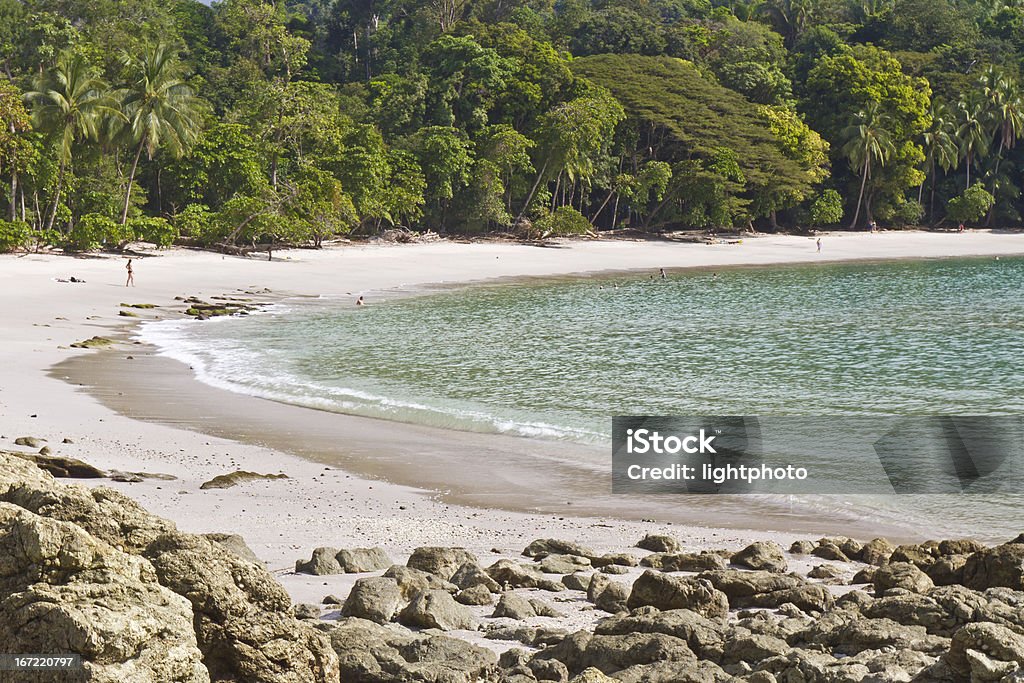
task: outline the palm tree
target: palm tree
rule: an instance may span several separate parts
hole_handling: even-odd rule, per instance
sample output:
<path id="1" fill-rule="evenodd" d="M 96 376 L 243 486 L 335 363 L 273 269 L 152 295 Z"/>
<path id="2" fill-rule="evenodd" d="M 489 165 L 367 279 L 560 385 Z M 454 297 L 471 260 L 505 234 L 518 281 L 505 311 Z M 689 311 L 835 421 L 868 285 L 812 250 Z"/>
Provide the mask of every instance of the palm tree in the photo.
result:
<path id="1" fill-rule="evenodd" d="M 973 93 L 967 97 L 961 99 L 958 105 L 960 120 L 957 133 L 961 156 L 966 162 L 967 182 L 965 187 L 969 188 L 971 184 L 971 170 L 978 156 L 986 154 L 989 148 L 990 140 L 989 123 L 990 117 L 985 101 Z"/>
<path id="2" fill-rule="evenodd" d="M 37 78 L 34 83 L 34 90 L 25 94 L 25 99 L 33 105 L 33 117 L 35 126 L 40 130 L 53 134 L 59 139 L 59 163 L 57 181 L 46 227 L 52 230 L 63 189 L 66 174 L 71 165 L 76 144 L 84 140 L 96 140 L 101 122 L 104 116 L 115 111 L 106 90 L 107 86 L 99 77 L 96 71 L 81 55 L 64 52 L 59 56 L 53 69 Z"/>
<path id="3" fill-rule="evenodd" d="M 139 58 L 126 54 L 121 58 L 130 82 L 119 93 L 124 118 L 120 132 L 135 149 L 126 189 L 121 219 L 122 224 L 126 223 L 134 179 L 143 150 L 151 161 L 158 148 L 164 147 L 174 158 L 180 158 L 198 138 L 203 105 L 183 79 L 183 68 L 175 52 L 164 43 L 160 42 L 146 47 Z"/>
<path id="4" fill-rule="evenodd" d="M 811 19 L 816 9 L 814 0 L 768 0 L 757 8 L 757 13 L 764 17 L 772 24 L 773 28 L 785 38 L 787 45 L 792 45 L 803 32 Z"/>
<path id="5" fill-rule="evenodd" d="M 938 167 L 947 173 L 956 166 L 959 159 L 959 150 L 956 143 L 956 125 L 948 106 L 938 101 L 933 101 L 929 113 L 930 125 L 923 135 L 923 145 L 926 157 L 925 161 L 927 174 L 931 181 L 929 217 L 933 216 L 936 179 Z M 925 183 L 921 184 L 918 201 L 922 202 Z"/>
<path id="6" fill-rule="evenodd" d="M 992 193 L 995 194 L 995 185 L 1005 150 L 1014 148 L 1024 127 L 1024 100 L 1015 82 L 991 66 L 981 78 L 982 91 L 989 105 L 989 109 L 995 129 L 995 134 L 999 141 L 999 145 L 993 177 Z"/>
<path id="7" fill-rule="evenodd" d="M 855 228 L 858 222 L 867 182 L 871 178 L 874 166 L 884 166 L 896 151 L 888 127 L 891 123 L 890 117 L 880 110 L 878 102 L 872 102 L 867 108 L 857 113 L 854 123 L 843 130 L 843 136 L 847 141 L 841 151 L 847 157 L 853 169 L 861 175 L 861 184 L 855 214 L 850 227 Z"/>

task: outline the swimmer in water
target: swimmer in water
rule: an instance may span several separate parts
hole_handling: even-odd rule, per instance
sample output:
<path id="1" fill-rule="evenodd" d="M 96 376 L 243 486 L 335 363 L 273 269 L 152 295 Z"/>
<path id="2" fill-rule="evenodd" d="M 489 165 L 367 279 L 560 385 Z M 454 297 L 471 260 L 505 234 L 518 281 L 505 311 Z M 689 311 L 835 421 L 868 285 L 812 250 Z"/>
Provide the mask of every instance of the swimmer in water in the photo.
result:
<path id="1" fill-rule="evenodd" d="M 364 306 L 365 304 L 364 299 L 362 295 L 360 295 L 357 299 L 355 303 L 356 306 Z"/>

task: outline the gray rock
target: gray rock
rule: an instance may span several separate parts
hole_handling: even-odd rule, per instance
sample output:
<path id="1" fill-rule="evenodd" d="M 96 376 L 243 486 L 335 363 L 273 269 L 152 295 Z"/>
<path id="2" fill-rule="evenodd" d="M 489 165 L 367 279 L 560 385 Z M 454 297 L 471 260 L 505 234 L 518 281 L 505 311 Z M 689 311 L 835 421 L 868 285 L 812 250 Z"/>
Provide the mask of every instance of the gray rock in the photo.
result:
<path id="1" fill-rule="evenodd" d="M 593 557 L 597 554 L 590 549 L 577 543 L 555 539 L 537 539 L 528 545 L 524 550 L 522 554 L 527 557 L 540 559 L 552 554 L 571 555 L 586 557 Z"/>
<path id="2" fill-rule="evenodd" d="M 200 490 L 219 489 L 231 488 L 238 485 L 258 481 L 264 481 L 284 479 L 289 477 L 285 474 L 266 474 L 247 471 L 237 470 L 230 473 L 216 476 L 200 485 Z"/>
<path id="3" fill-rule="evenodd" d="M 204 683 L 210 681 L 192 624 L 194 616 L 190 602 L 160 584 L 152 566 L 143 559 L 120 551 L 71 523 L 47 519 L 14 505 L 0 503 L 0 596 L 0 639 L 6 652 L 79 654 L 91 680 L 115 681 L 132 676 L 144 679 Z M 0 673 L 0 679 L 15 682 L 15 674 Z"/>
<path id="4" fill-rule="evenodd" d="M 529 664 L 529 668 L 537 681 L 554 681 L 558 683 L 567 683 L 569 679 L 569 673 L 565 665 L 556 660 L 531 660 Z"/>
<path id="5" fill-rule="evenodd" d="M 391 683 L 395 681 L 449 683 L 475 683 L 482 680 L 495 680 L 497 657 L 490 651 L 463 641 L 441 635 L 427 636 L 393 630 L 361 619 L 350 618 L 341 621 L 336 628 L 330 631 L 331 642 L 340 658 L 340 680 L 346 683 Z"/>
<path id="6" fill-rule="evenodd" d="M 729 560 L 734 564 L 756 570 L 761 570 L 782 573 L 786 572 L 788 567 L 781 548 L 777 543 L 769 541 L 758 541 L 750 545 L 733 555 Z"/>
<path id="7" fill-rule="evenodd" d="M 247 545 L 242 536 L 237 534 L 219 533 L 208 533 L 202 535 L 242 560 L 262 565 L 261 561 Z"/>
<path id="8" fill-rule="evenodd" d="M 667 535 L 656 535 L 648 534 L 636 544 L 636 547 L 658 553 L 678 553 L 682 547 L 679 541 L 672 537 Z"/>
<path id="9" fill-rule="evenodd" d="M 947 586 L 963 583 L 963 571 L 969 555 L 957 554 L 943 556 L 939 558 L 932 564 L 925 569 L 925 572 L 936 586 Z"/>
<path id="10" fill-rule="evenodd" d="M 5 451 L 0 451 L 0 455 L 11 456 L 34 463 L 39 469 L 57 478 L 95 479 L 106 477 L 106 472 L 75 458 L 32 453 L 30 454 Z"/>
<path id="11" fill-rule="evenodd" d="M 597 668 L 589 667 L 570 680 L 570 683 L 619 683 L 618 681 L 607 676 Z"/>
<path id="12" fill-rule="evenodd" d="M 464 606 L 456 602 L 450 593 L 440 590 L 428 590 L 417 595 L 399 614 L 399 622 L 405 625 L 426 628 L 436 628 L 442 630 L 470 630 L 476 628 L 471 612 Z"/>
<path id="13" fill-rule="evenodd" d="M 452 583 L 462 589 L 466 589 L 478 585 L 483 585 L 486 589 L 492 593 L 497 593 L 501 592 L 501 586 L 488 575 L 486 571 L 479 565 L 473 562 L 467 562 L 460 566 L 451 579 Z"/>
<path id="14" fill-rule="evenodd" d="M 820 619 L 808 628 L 791 638 L 790 642 L 823 645 L 833 649 L 834 654 L 855 655 L 866 650 L 876 650 L 884 648 L 914 650 L 931 654 L 938 654 L 949 647 L 949 639 L 927 634 L 926 629 L 921 626 L 906 626 L 888 619 L 867 619 L 839 613 Z"/>
<path id="15" fill-rule="evenodd" d="M 797 540 L 792 543 L 789 550 L 790 554 L 796 554 L 801 555 L 810 554 L 816 546 L 814 542 L 807 540 Z"/>
<path id="16" fill-rule="evenodd" d="M 627 604 L 630 609 L 648 605 L 655 607 L 661 610 L 688 609 L 708 617 L 725 617 L 729 608 L 729 603 L 725 594 L 715 589 L 711 583 L 703 579 L 675 577 L 647 570 L 634 583 Z"/>
<path id="17" fill-rule="evenodd" d="M 524 620 L 538 616 L 531 602 L 526 597 L 516 593 L 510 592 L 505 592 L 500 598 L 492 615 L 495 618 L 508 618 L 518 620 Z"/>
<path id="18" fill-rule="evenodd" d="M 873 584 L 875 574 L 878 567 L 870 566 L 862 569 L 855 573 L 851 580 L 851 584 Z"/>
<path id="19" fill-rule="evenodd" d="M 327 594 L 322 600 L 322 604 L 327 605 L 343 605 L 344 601 L 335 595 L 331 594 Z"/>
<path id="20" fill-rule="evenodd" d="M 726 561 L 720 554 L 712 552 L 701 552 L 699 553 L 689 553 L 667 554 L 661 556 L 661 570 L 667 572 L 700 572 L 726 569 Z"/>
<path id="21" fill-rule="evenodd" d="M 875 538 L 864 545 L 857 559 L 864 563 L 879 566 L 886 563 L 896 547 L 886 539 L 882 538 Z"/>
<path id="22" fill-rule="evenodd" d="M 671 662 L 686 662 L 695 664 L 697 659 L 684 640 L 660 633 L 633 633 L 622 635 L 596 635 L 590 638 L 582 655 L 582 668 L 594 667 L 607 674 L 613 674 L 637 665 Z"/>
<path id="23" fill-rule="evenodd" d="M 312 552 L 311 559 L 307 561 L 297 560 L 295 569 L 296 573 L 305 573 L 319 576 L 328 575 L 334 575 L 343 573 L 341 566 L 336 558 L 338 551 L 336 548 L 326 547 L 318 547 Z"/>
<path id="24" fill-rule="evenodd" d="M 587 591 L 590 585 L 592 574 L 576 572 L 562 577 L 561 581 L 569 590 Z"/>
<path id="25" fill-rule="evenodd" d="M 948 652 L 943 656 L 944 661 L 955 674 L 965 680 L 979 681 L 996 680 L 1024 664 L 1024 636 L 1004 626 L 990 623 L 973 623 L 965 626 L 954 633 Z M 980 673 L 984 670 L 986 662 L 977 657 L 972 658 L 971 653 L 982 654 L 991 661 L 1014 664 L 1010 667 L 989 666 L 989 668 L 1003 671 L 1000 675 L 994 678 L 974 676 L 971 674 Z"/>
<path id="26" fill-rule="evenodd" d="M 365 573 L 377 571 L 390 567 L 392 563 L 384 550 L 380 547 L 368 548 L 343 549 L 338 551 L 336 558 L 341 568 L 344 573 Z"/>
<path id="27" fill-rule="evenodd" d="M 627 604 L 630 593 L 630 588 L 621 583 L 612 581 L 608 583 L 595 597 L 594 602 L 597 608 L 613 614 L 628 611 Z"/>
<path id="28" fill-rule="evenodd" d="M 809 584 L 799 577 L 762 571 L 749 571 L 725 570 L 701 573 L 698 577 L 707 580 L 718 590 L 723 592 L 728 598 L 728 603 L 732 609 L 753 607 L 770 608 L 777 608 L 786 603 L 792 603 L 804 611 L 824 611 L 834 606 L 834 598 L 826 587 L 816 584 Z"/>
<path id="29" fill-rule="evenodd" d="M 45 440 L 29 436 L 25 436 L 23 437 L 19 437 L 15 439 L 15 444 L 19 446 L 27 447 L 35 449 L 40 449 L 44 444 Z"/>
<path id="30" fill-rule="evenodd" d="M 409 600 L 418 593 L 429 590 L 443 590 L 453 594 L 458 590 L 457 586 L 428 572 L 399 565 L 392 565 L 382 576 L 394 579 L 397 583 L 403 598 Z"/>
<path id="31" fill-rule="evenodd" d="M 828 542 L 819 544 L 810 552 L 813 556 L 830 561 L 849 562 L 850 558 L 842 551 L 838 545 Z"/>
<path id="32" fill-rule="evenodd" d="M 342 608 L 342 616 L 354 617 L 382 624 L 392 621 L 403 601 L 403 597 L 396 580 L 389 577 L 367 577 L 356 580 Z"/>
<path id="33" fill-rule="evenodd" d="M 538 569 L 542 572 L 548 574 L 566 574 L 581 570 L 590 568 L 591 564 L 590 560 L 585 557 L 573 555 L 549 554 L 544 557 L 538 565 Z"/>
<path id="34" fill-rule="evenodd" d="M 760 634 L 744 635 L 731 639 L 725 643 L 722 664 L 734 664 L 742 662 L 752 665 L 765 659 L 784 654 L 791 649 L 786 641 L 773 636 Z"/>
<path id="35" fill-rule="evenodd" d="M 614 575 L 623 575 L 629 573 L 629 569 L 627 567 L 620 565 L 610 564 L 602 567 L 599 571 L 605 574 Z"/>
<path id="36" fill-rule="evenodd" d="M 939 542 L 938 547 L 938 552 L 940 556 L 958 555 L 968 555 L 985 550 L 986 548 L 983 544 L 973 539 L 958 539 L 954 540 L 944 540 Z"/>
<path id="37" fill-rule="evenodd" d="M 932 580 L 923 572 L 914 565 L 906 562 L 896 562 L 878 568 L 874 574 L 873 582 L 877 596 L 893 588 L 899 588 L 916 593 L 926 593 L 934 587 Z"/>
<path id="38" fill-rule="evenodd" d="M 483 606 L 493 604 L 493 596 L 486 586 L 481 584 L 477 584 L 465 589 L 456 594 L 455 599 L 461 604 L 469 606 Z"/>
<path id="39" fill-rule="evenodd" d="M 512 589 L 519 588 L 539 588 L 551 591 L 557 591 L 564 590 L 564 585 L 547 578 L 534 567 L 524 565 L 502 558 L 486 569 L 487 574 L 501 586 Z"/>
<path id="40" fill-rule="evenodd" d="M 628 567 L 638 566 L 638 559 L 630 553 L 608 553 L 599 557 L 591 558 L 591 565 L 598 568 L 610 565 L 616 565 Z"/>
<path id="41" fill-rule="evenodd" d="M 293 613 L 295 618 L 303 620 L 314 620 L 320 618 L 320 610 L 318 606 L 306 603 L 298 603 L 293 608 Z"/>
<path id="42" fill-rule="evenodd" d="M 817 565 L 808 572 L 808 577 L 810 578 L 822 580 L 831 580 L 841 578 L 843 573 L 842 570 L 834 565 L 826 564 Z"/>
<path id="43" fill-rule="evenodd" d="M 1005 587 L 1020 591 L 1024 590 L 1024 543 L 1008 543 L 976 552 L 969 556 L 963 568 L 963 585 L 976 590 L 983 590 L 994 587 Z"/>
<path id="44" fill-rule="evenodd" d="M 408 567 L 421 570 L 435 575 L 439 578 L 448 581 L 461 566 L 467 562 L 478 564 L 477 557 L 463 548 L 441 547 L 421 547 L 415 549 L 407 562 Z"/>
<path id="45" fill-rule="evenodd" d="M 718 619 L 709 619 L 691 610 L 682 609 L 642 614 L 632 613 L 627 616 L 612 617 L 599 622 L 594 631 L 599 635 L 622 635 L 630 633 L 661 633 L 685 640 L 690 648 L 702 658 L 716 660 L 720 659 L 723 649 L 724 637 L 728 630 L 726 624 Z"/>

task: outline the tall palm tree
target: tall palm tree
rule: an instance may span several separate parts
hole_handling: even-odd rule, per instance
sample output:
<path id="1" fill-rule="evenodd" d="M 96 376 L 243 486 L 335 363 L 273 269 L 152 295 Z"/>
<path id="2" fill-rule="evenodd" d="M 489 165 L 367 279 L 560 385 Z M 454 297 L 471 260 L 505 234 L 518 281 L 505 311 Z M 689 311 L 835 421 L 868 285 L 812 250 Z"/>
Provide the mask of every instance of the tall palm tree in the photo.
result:
<path id="1" fill-rule="evenodd" d="M 888 128 L 891 124 L 890 116 L 881 111 L 878 102 L 873 102 L 866 108 L 858 112 L 853 123 L 843 130 L 843 136 L 847 141 L 842 149 L 843 154 L 847 157 L 853 169 L 861 175 L 860 191 L 854 217 L 850 227 L 855 228 L 858 222 L 867 184 L 876 166 L 883 167 L 895 153 L 895 146 Z"/>
<path id="2" fill-rule="evenodd" d="M 64 52 L 59 56 L 53 69 L 38 77 L 33 84 L 34 89 L 25 95 L 25 99 L 33 105 L 34 124 L 38 129 L 55 135 L 59 141 L 59 163 L 57 180 L 46 228 L 52 230 L 67 172 L 71 165 L 76 144 L 84 140 L 96 140 L 103 117 L 114 112 L 113 104 L 107 92 L 106 83 L 100 79 L 97 72 L 81 55 Z"/>
<path id="3" fill-rule="evenodd" d="M 957 165 L 959 158 L 959 151 L 956 140 L 956 126 L 954 118 L 947 105 L 939 101 L 933 101 L 929 110 L 930 125 L 923 135 L 923 146 L 926 156 L 925 161 L 927 177 L 931 180 L 929 217 L 934 215 L 934 201 L 937 169 L 941 168 L 946 174 Z M 918 202 L 922 202 L 925 183 L 921 184 Z"/>
<path id="4" fill-rule="evenodd" d="M 792 45 L 801 35 L 812 18 L 816 9 L 815 0 L 768 0 L 757 8 L 758 14 L 766 18 L 773 26 L 777 32 L 785 38 L 787 45 Z"/>
<path id="5" fill-rule="evenodd" d="M 978 156 L 986 154 L 989 148 L 991 137 L 989 127 L 990 117 L 986 100 L 974 93 L 961 99 L 958 105 L 960 123 L 957 130 L 957 137 L 960 149 L 961 158 L 966 161 L 967 189 L 971 184 L 971 171 Z"/>
<path id="6" fill-rule="evenodd" d="M 202 102 L 184 80 L 182 65 L 174 51 L 164 43 L 160 42 L 146 47 L 140 57 L 124 54 L 122 59 L 128 78 L 128 85 L 119 92 L 124 119 L 120 133 L 135 150 L 127 184 L 121 219 L 122 224 L 126 223 L 134 179 L 142 153 L 146 152 L 150 161 L 159 148 L 165 148 L 174 158 L 180 158 L 196 141 L 201 130 Z"/>
<path id="7" fill-rule="evenodd" d="M 992 192 L 995 193 L 995 185 L 1004 152 L 1015 147 L 1024 127 L 1024 100 L 1015 82 L 991 66 L 981 77 L 982 91 L 989 105 L 989 111 L 999 144 L 993 176 Z"/>

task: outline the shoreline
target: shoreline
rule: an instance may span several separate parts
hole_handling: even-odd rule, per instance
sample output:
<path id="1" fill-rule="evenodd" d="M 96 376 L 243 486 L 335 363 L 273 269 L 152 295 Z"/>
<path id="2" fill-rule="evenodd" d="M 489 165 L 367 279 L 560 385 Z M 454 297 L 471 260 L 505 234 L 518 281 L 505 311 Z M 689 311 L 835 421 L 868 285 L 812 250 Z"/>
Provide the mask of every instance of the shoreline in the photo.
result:
<path id="1" fill-rule="evenodd" d="M 943 258 L 1024 254 L 1024 236 L 1009 233 L 843 235 L 847 258 L 815 256 L 811 238 L 757 237 L 738 245 L 639 243 L 572 243 L 551 249 L 503 244 L 428 244 L 282 252 L 283 260 L 269 262 L 171 249 L 136 266 L 137 289 L 123 288 L 121 258 L 72 259 L 48 255 L 0 257 L 0 300 L 6 304 L 10 342 L 0 353 L 1 446 L 8 449 L 16 436 L 33 435 L 45 438 L 58 455 L 78 457 L 104 469 L 173 473 L 176 482 L 153 480 L 130 484 L 96 481 L 121 490 L 188 531 L 228 531 L 243 534 L 260 558 L 277 571 L 294 597 L 325 590 L 318 579 L 290 574 L 290 565 L 318 545 L 383 545 L 398 558 L 417 545 L 466 545 L 485 553 L 499 545 L 512 550 L 542 536 L 570 536 L 611 551 L 645 534 L 672 531 L 694 549 L 770 537 L 787 544 L 796 534 L 709 527 L 707 523 L 629 522 L 612 515 L 586 516 L 586 506 L 564 506 L 533 514 L 505 512 L 484 497 L 472 502 L 482 507 L 452 505 L 429 492 L 352 475 L 307 459 L 290 456 L 258 437 L 256 445 L 194 431 L 196 426 L 164 415 L 161 423 L 126 417 L 61 378 L 60 362 L 87 363 L 104 353 L 67 351 L 67 345 L 138 321 L 118 316 L 120 301 L 169 305 L 175 295 L 209 296 L 269 287 L 276 296 L 328 295 L 339 296 L 412 286 L 493 283 L 500 277 L 558 277 L 659 268 L 750 266 L 902 258 Z M 291 480 L 248 484 L 221 491 L 197 491 L 199 482 L 234 468 L 268 472 L 287 471 Z M 133 365 L 114 370 L 112 397 L 125 377 L 141 377 L 145 386 L 148 359 L 139 345 L 132 345 Z M 173 371 L 175 391 L 209 389 L 180 366 Z M 801 521 L 820 531 L 853 530 L 842 519 L 823 524 L 820 517 Z M 86 284 L 61 284 L 51 279 L 76 273 Z M 238 406 L 240 394 L 214 399 Z M 931 532 L 923 528 L 903 538 L 924 538 Z M 386 423 L 377 434 L 397 431 L 392 423 Z M 74 444 L 60 444 L 62 437 L 72 437 Z M 360 434 L 366 444 L 378 437 Z"/>

